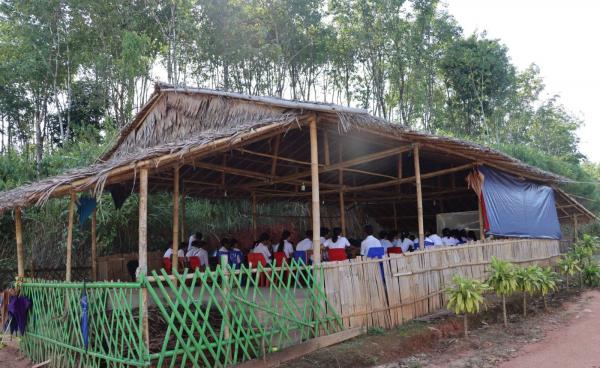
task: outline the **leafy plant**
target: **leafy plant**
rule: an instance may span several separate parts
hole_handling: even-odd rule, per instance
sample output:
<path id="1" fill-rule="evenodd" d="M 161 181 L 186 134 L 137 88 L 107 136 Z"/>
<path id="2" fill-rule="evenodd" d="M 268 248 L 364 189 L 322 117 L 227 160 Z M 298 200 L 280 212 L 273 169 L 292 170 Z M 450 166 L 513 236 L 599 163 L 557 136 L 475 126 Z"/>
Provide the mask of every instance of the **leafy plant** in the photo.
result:
<path id="1" fill-rule="evenodd" d="M 497 295 L 502 297 L 503 317 L 505 327 L 508 326 L 506 306 L 506 297 L 510 295 L 516 291 L 518 287 L 516 276 L 515 268 L 513 264 L 506 261 L 499 260 L 495 257 L 492 257 L 491 266 L 491 273 L 487 280 L 488 285 L 492 288 Z"/>
<path id="2" fill-rule="evenodd" d="M 569 288 L 569 276 L 573 276 L 577 274 L 582 271 L 579 260 L 571 254 L 567 254 L 567 255 L 561 258 L 557 264 L 560 271 L 566 278 L 566 283 L 567 291 Z"/>
<path id="3" fill-rule="evenodd" d="M 549 266 L 545 268 L 540 268 L 541 272 L 539 274 L 539 286 L 538 284 L 539 292 L 541 293 L 545 309 L 547 309 L 547 304 L 546 295 L 551 292 L 556 290 L 557 288 L 558 277 L 557 273 L 553 271 Z"/>
<path id="4" fill-rule="evenodd" d="M 593 263 L 584 267 L 582 272 L 584 284 L 588 286 L 595 287 L 600 286 L 600 265 Z"/>
<path id="5" fill-rule="evenodd" d="M 527 311 L 527 294 L 532 295 L 539 289 L 540 281 L 541 268 L 536 265 L 530 265 L 532 266 L 519 268 L 517 271 L 516 276 L 519 288 L 519 289 L 523 294 L 523 316 L 526 317 Z"/>
<path id="6" fill-rule="evenodd" d="M 447 289 L 445 293 L 449 296 L 447 307 L 455 313 L 458 314 L 463 314 L 465 336 L 468 336 L 468 314 L 477 313 L 482 305 L 485 305 L 485 300 L 483 295 L 485 291 L 489 290 L 489 286 L 481 281 L 464 278 L 456 274 L 453 278 L 453 286 Z"/>

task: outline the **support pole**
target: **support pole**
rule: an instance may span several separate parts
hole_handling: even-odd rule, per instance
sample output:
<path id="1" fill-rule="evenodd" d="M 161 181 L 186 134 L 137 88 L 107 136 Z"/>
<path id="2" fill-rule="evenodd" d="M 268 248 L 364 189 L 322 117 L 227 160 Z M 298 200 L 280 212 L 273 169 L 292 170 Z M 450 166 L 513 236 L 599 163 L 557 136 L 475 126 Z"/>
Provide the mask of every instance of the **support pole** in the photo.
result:
<path id="1" fill-rule="evenodd" d="M 485 236 L 484 221 L 483 214 L 482 201 L 480 196 L 478 194 L 478 209 L 479 223 L 480 241 L 481 241 L 485 240 Z"/>
<path id="2" fill-rule="evenodd" d="M 343 236 L 348 236 L 346 232 L 346 224 L 345 207 L 345 203 L 344 192 L 342 188 L 339 193 L 340 218 L 340 225 L 342 232 Z M 344 181 L 343 174 L 344 176 L 343 170 L 338 170 L 338 178 L 339 184 L 343 189 Z M 343 154 L 342 147 L 340 144 L 339 149 L 339 155 L 338 162 L 343 162 Z"/>
<path id="3" fill-rule="evenodd" d="M 186 184 L 182 183 L 181 194 L 181 214 L 180 227 L 181 225 L 180 236 L 181 242 L 185 242 L 186 240 L 186 230 L 185 226 L 186 220 L 186 202 L 185 185 Z"/>
<path id="4" fill-rule="evenodd" d="M 92 213 L 91 222 L 91 259 L 92 273 L 91 277 L 93 281 L 97 281 L 97 230 L 96 232 L 97 226 L 97 209 L 95 208 Z"/>
<path id="5" fill-rule="evenodd" d="M 147 273 L 147 218 L 148 196 L 148 169 L 144 167 L 140 169 L 139 198 L 139 224 L 138 247 L 138 260 L 139 264 L 138 273 L 138 279 L 141 275 L 144 278 Z M 142 294 L 140 300 L 141 303 L 140 308 L 142 323 L 142 337 L 146 347 L 148 350 L 149 344 L 148 311 L 147 290 L 144 286 L 141 290 Z"/>
<path id="6" fill-rule="evenodd" d="M 70 196 L 70 200 L 68 212 L 68 222 L 66 252 L 66 273 L 65 278 L 67 282 L 71 281 L 72 277 L 72 248 L 73 238 L 74 216 L 74 209 L 76 198 L 76 193 L 73 191 L 71 191 Z"/>
<path id="7" fill-rule="evenodd" d="M 18 270 L 17 277 L 20 279 L 25 276 L 24 257 L 23 237 L 22 232 L 22 217 L 21 208 L 17 207 L 14 212 L 15 216 L 15 229 L 17 252 L 17 264 Z"/>
<path id="8" fill-rule="evenodd" d="M 574 215 L 573 218 L 574 234 L 574 238 L 576 242 L 579 241 L 579 233 L 578 224 L 577 215 Z"/>
<path id="9" fill-rule="evenodd" d="M 173 189 L 173 197 L 172 230 L 172 269 L 175 273 L 178 269 L 178 253 L 180 240 L 179 231 L 179 198 L 180 176 L 180 169 L 178 165 L 174 168 Z"/>
<path id="10" fill-rule="evenodd" d="M 414 148 L 413 152 L 416 184 L 417 204 L 418 231 L 419 240 L 419 244 L 422 250 L 426 249 L 425 248 L 424 239 L 425 239 L 424 228 L 423 215 L 423 211 L 422 190 L 421 185 L 420 162 L 420 158 L 419 145 L 417 144 Z"/>
<path id="11" fill-rule="evenodd" d="M 310 137 L 311 167 L 311 179 L 312 201 L 312 217 L 313 239 L 313 264 L 319 264 L 321 260 L 320 237 L 320 210 L 319 187 L 318 147 L 317 136 L 317 123 L 316 116 L 312 115 L 309 119 Z"/>
<path id="12" fill-rule="evenodd" d="M 252 199 L 252 225 L 253 241 L 256 241 L 258 237 L 257 232 L 257 206 L 256 193 L 252 191 L 251 195 Z"/>

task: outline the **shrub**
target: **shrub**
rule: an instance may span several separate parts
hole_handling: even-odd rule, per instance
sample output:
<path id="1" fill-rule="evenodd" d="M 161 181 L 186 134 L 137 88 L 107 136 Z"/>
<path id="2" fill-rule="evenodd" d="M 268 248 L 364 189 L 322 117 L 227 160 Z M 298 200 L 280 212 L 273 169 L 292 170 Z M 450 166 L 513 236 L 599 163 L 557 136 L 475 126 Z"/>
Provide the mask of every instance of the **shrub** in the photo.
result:
<path id="1" fill-rule="evenodd" d="M 455 313 L 458 314 L 463 314 L 465 336 L 468 336 L 468 314 L 479 312 L 481 306 L 484 305 L 485 301 L 483 294 L 489 289 L 488 285 L 477 280 L 464 278 L 456 274 L 453 278 L 453 286 L 445 291 L 449 297 L 447 307 Z"/>
<path id="2" fill-rule="evenodd" d="M 547 268 L 542 268 L 539 274 L 539 283 L 538 287 L 543 299 L 544 308 L 547 309 L 546 295 L 551 292 L 557 290 L 558 275 L 549 267 L 545 267 Z"/>
<path id="3" fill-rule="evenodd" d="M 600 286 L 600 266 L 592 262 L 583 268 L 583 279 L 584 283 L 588 286 L 595 287 Z"/>
<path id="4" fill-rule="evenodd" d="M 540 267 L 536 265 L 532 265 L 528 267 L 523 267 L 518 269 L 516 275 L 519 290 L 523 293 L 523 316 L 526 317 L 527 311 L 527 294 L 533 295 L 539 288 L 540 282 L 540 275 L 542 271 Z"/>
<path id="5" fill-rule="evenodd" d="M 492 288 L 497 295 L 502 297 L 503 317 L 505 327 L 508 325 L 507 319 L 506 302 L 506 297 L 510 295 L 516 291 L 518 287 L 516 276 L 515 268 L 513 264 L 506 261 L 499 260 L 492 256 L 491 267 L 491 273 L 487 280 L 488 285 Z"/>
<path id="6" fill-rule="evenodd" d="M 579 260 L 571 254 L 567 254 L 560 259 L 558 263 L 558 267 L 560 271 L 566 278 L 566 286 L 569 290 L 569 276 L 573 276 L 577 274 L 582 271 Z"/>

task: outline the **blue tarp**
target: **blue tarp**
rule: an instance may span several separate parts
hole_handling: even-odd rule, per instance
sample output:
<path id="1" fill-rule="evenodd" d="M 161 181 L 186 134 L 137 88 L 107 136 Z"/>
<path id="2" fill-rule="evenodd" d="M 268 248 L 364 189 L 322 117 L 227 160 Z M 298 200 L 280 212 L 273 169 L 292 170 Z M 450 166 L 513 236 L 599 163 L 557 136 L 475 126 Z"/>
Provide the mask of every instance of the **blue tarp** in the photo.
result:
<path id="1" fill-rule="evenodd" d="M 478 168 L 484 176 L 483 193 L 489 228 L 488 234 L 499 236 L 556 239 L 561 239 L 560 225 L 558 219 L 553 188 L 521 180 L 511 175 L 485 167 Z"/>

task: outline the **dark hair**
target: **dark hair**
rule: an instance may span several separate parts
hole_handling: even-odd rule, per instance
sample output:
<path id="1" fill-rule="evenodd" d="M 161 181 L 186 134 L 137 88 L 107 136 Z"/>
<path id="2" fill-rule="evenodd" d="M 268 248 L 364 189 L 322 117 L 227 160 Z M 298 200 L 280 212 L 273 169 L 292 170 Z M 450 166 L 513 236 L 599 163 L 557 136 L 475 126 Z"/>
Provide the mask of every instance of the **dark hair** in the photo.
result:
<path id="1" fill-rule="evenodd" d="M 330 229 L 326 227 L 322 227 L 320 230 L 321 236 L 327 236 L 325 235 L 329 234 Z"/>
<path id="2" fill-rule="evenodd" d="M 479 240 L 478 239 L 474 231 L 469 231 L 468 233 L 468 237 L 475 241 Z"/>
<path id="3" fill-rule="evenodd" d="M 221 246 L 225 247 L 227 248 L 230 244 L 230 240 L 227 238 L 222 238 L 220 241 Z"/>
<path id="4" fill-rule="evenodd" d="M 284 230 L 282 233 L 280 242 L 279 242 L 275 251 L 276 252 L 280 252 L 284 250 L 284 241 L 288 239 L 289 238 L 291 234 L 288 230 Z"/>
<path id="5" fill-rule="evenodd" d="M 270 238 L 269 234 L 265 232 L 264 232 L 259 236 L 258 243 L 261 243 L 269 240 Z"/>
<path id="6" fill-rule="evenodd" d="M 197 248 L 202 246 L 202 241 L 198 240 L 193 240 L 191 244 L 191 246 L 196 247 L 197 247 Z"/>
<path id="7" fill-rule="evenodd" d="M 198 240 L 202 240 L 203 236 L 204 235 L 200 232 L 196 232 L 194 235 L 197 241 Z"/>
<path id="8" fill-rule="evenodd" d="M 340 236 L 342 231 L 341 228 L 337 227 L 336 226 L 333 230 L 333 236 L 331 240 L 335 243 L 338 239 Z"/>
<path id="9" fill-rule="evenodd" d="M 309 230 L 306 230 L 305 234 L 307 238 L 312 239 L 313 233 L 312 229 L 307 229 Z"/>
<path id="10" fill-rule="evenodd" d="M 228 241 L 230 241 L 230 245 L 232 246 L 237 245 L 239 245 L 239 243 L 237 239 L 233 238 L 232 238 Z"/>
<path id="11" fill-rule="evenodd" d="M 370 225 L 365 225 L 364 230 L 364 232 L 368 235 L 373 235 L 373 227 Z"/>
<path id="12" fill-rule="evenodd" d="M 379 238 L 382 239 L 386 239 L 387 237 L 387 232 L 382 230 L 382 231 L 379 232 Z"/>

